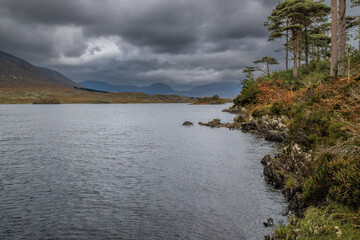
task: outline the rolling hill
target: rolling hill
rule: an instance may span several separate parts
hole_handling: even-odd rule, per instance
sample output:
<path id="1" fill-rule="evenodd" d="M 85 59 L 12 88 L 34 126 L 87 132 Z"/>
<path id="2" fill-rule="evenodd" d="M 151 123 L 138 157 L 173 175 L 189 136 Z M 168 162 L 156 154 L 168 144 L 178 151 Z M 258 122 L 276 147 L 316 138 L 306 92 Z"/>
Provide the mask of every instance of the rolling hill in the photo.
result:
<path id="1" fill-rule="evenodd" d="M 62 74 L 53 70 L 36 66 L 22 59 L 0 50 L 0 88 L 32 88 L 61 87 L 72 88 L 75 86 L 79 87 L 80 85 L 74 82 L 70 79 Z"/>

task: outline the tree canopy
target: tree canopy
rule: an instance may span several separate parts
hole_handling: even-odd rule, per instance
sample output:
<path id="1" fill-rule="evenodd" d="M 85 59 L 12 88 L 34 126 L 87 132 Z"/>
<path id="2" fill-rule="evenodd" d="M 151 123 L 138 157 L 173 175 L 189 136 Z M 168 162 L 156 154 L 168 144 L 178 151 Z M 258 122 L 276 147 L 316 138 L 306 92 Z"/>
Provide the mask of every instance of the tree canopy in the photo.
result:
<path id="1" fill-rule="evenodd" d="M 305 0 L 286 0 L 279 3 L 272 12 L 265 23 L 265 26 L 267 26 L 270 33 L 269 40 L 274 40 L 274 39 L 283 37 L 286 31 L 291 31 L 291 39 L 294 65 L 293 66 L 293 75 L 296 76 L 298 75 L 298 61 L 300 49 L 300 45 L 302 36 L 302 32 L 305 31 L 306 45 L 306 54 L 308 57 L 308 44 L 307 31 L 310 25 L 320 23 L 326 21 L 326 17 L 330 11 L 330 7 L 323 3 L 323 1 Z"/>
<path id="2" fill-rule="evenodd" d="M 266 70 L 260 69 L 262 68 L 257 67 L 257 70 L 259 70 L 263 72 L 268 76 L 270 76 L 270 67 L 268 66 L 273 65 L 279 64 L 279 63 L 275 58 L 266 56 L 261 59 L 253 62 L 255 63 L 253 64 L 257 64 L 262 63 L 266 65 Z"/>

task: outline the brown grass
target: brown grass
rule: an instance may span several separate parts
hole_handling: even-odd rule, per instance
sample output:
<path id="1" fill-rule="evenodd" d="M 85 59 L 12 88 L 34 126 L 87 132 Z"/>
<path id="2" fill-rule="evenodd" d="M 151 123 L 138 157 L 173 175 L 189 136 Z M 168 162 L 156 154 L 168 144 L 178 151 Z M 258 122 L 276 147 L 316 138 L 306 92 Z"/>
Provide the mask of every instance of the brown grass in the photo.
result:
<path id="1" fill-rule="evenodd" d="M 291 91 L 283 87 L 279 87 L 282 85 L 280 80 L 279 79 L 276 85 L 271 81 L 267 81 L 259 83 L 259 86 L 260 92 L 257 96 L 257 102 L 264 104 L 272 104 L 276 102 L 282 102 L 289 106 L 293 103 L 293 101 L 297 99 L 301 93 L 302 92 L 297 92 Z"/>
<path id="2" fill-rule="evenodd" d="M 62 104 L 73 103 L 174 103 L 193 102 L 193 99 L 175 95 L 150 95 L 142 93 L 111 93 L 93 92 L 82 90 L 63 87 L 51 88 L 0 88 L 0 104 L 30 104 L 40 99 L 58 99 Z"/>

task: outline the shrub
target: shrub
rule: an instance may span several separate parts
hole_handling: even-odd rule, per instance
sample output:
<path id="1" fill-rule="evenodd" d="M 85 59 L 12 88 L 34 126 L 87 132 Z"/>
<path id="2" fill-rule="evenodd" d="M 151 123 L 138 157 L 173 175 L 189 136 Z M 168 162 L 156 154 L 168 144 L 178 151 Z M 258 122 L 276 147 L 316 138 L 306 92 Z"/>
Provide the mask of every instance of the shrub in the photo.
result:
<path id="1" fill-rule="evenodd" d="M 219 95 L 214 95 L 214 96 L 210 98 L 213 100 L 220 100 L 220 99 Z"/>
<path id="2" fill-rule="evenodd" d="M 303 183 L 303 190 L 304 198 L 313 202 L 317 202 L 323 199 L 328 198 L 345 205 L 357 208 L 360 207 L 360 161 L 359 157 L 348 156 L 346 157 L 337 156 L 331 153 L 324 153 L 316 159 L 314 171 Z"/>
<path id="3" fill-rule="evenodd" d="M 253 117 L 258 118 L 259 118 L 267 114 L 267 111 L 264 109 L 254 109 L 252 113 L 251 114 Z"/>
<path id="4" fill-rule="evenodd" d="M 334 157 L 333 155 L 329 154 L 324 154 L 324 155 L 316 159 L 314 170 L 305 180 L 302 185 L 303 195 L 305 199 L 311 202 L 317 202 L 321 201 L 326 198 L 327 194 L 328 194 L 330 181 L 329 170 L 330 170 L 328 164 Z"/>
<path id="5" fill-rule="evenodd" d="M 303 75 L 302 83 L 303 81 L 303 86 L 306 87 L 317 86 L 322 83 L 327 79 L 328 75 L 327 73 L 320 71 L 313 71 L 315 72 L 311 72 L 304 76 Z"/>
<path id="6" fill-rule="evenodd" d="M 273 104 L 270 109 L 270 113 L 274 115 L 287 115 L 288 111 L 288 110 L 284 103 L 280 102 L 277 102 Z"/>
<path id="7" fill-rule="evenodd" d="M 256 80 L 250 79 L 245 79 L 242 83 L 243 85 L 241 93 L 234 99 L 234 104 L 237 106 L 244 106 L 251 103 L 255 103 L 256 96 L 260 91 L 258 87 L 258 82 L 257 84 Z"/>
<path id="8" fill-rule="evenodd" d="M 281 80 L 283 80 L 294 79 L 293 75 L 292 70 L 281 70 L 277 71 L 274 71 L 271 76 L 270 79 L 274 81 Z"/>
<path id="9" fill-rule="evenodd" d="M 304 109 L 296 108 L 290 111 L 295 113 L 295 114 L 291 123 L 289 127 L 290 133 L 290 137 L 296 142 L 308 149 L 315 147 L 314 145 L 316 142 L 315 140 L 321 141 L 329 135 L 330 116 L 326 112 L 322 110 L 317 109 L 315 110 L 303 108 Z"/>
<path id="10" fill-rule="evenodd" d="M 331 186 L 329 190 L 329 197 L 334 200 L 338 202 L 349 206 L 356 207 L 360 207 L 360 166 L 359 162 L 351 158 L 346 159 L 342 158 L 337 158 L 329 163 L 330 170 L 332 170 Z"/>

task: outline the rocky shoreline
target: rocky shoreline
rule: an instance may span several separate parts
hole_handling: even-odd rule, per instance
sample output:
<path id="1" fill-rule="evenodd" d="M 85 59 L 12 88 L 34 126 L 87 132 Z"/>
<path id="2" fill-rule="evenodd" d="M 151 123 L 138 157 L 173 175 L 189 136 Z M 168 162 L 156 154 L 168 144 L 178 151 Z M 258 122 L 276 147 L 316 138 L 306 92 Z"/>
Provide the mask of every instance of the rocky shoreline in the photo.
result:
<path id="1" fill-rule="evenodd" d="M 277 116 L 266 115 L 260 116 L 252 115 L 244 108 L 236 108 L 238 109 L 225 110 L 225 112 L 234 113 L 238 114 L 233 123 L 221 123 L 220 119 L 215 119 L 207 123 L 200 122 L 199 125 L 213 127 L 211 128 L 224 127 L 228 128 L 231 130 L 235 129 L 250 133 L 254 133 L 265 138 L 266 141 L 278 142 L 279 153 L 272 157 L 268 154 L 260 161 L 264 165 L 264 169 L 263 173 L 268 183 L 277 189 L 280 189 L 282 193 L 288 202 L 288 209 L 286 213 L 292 212 L 297 217 L 302 217 L 305 209 L 308 205 L 304 200 L 302 196 L 301 183 L 305 172 L 309 170 L 310 164 L 314 158 L 312 152 L 308 152 L 303 150 L 300 145 L 291 141 L 289 135 L 289 130 L 287 126 L 289 119 L 288 117 L 283 115 Z"/>

